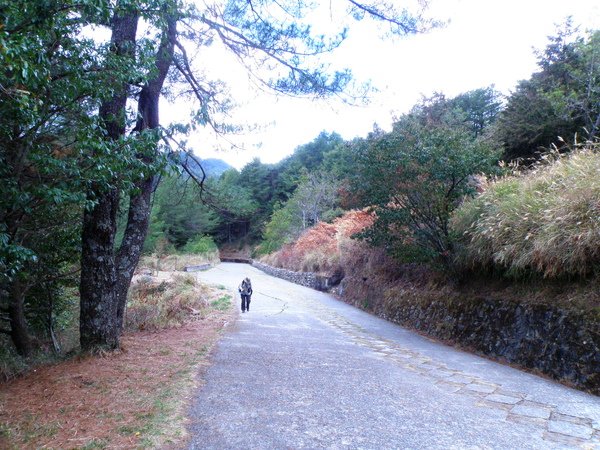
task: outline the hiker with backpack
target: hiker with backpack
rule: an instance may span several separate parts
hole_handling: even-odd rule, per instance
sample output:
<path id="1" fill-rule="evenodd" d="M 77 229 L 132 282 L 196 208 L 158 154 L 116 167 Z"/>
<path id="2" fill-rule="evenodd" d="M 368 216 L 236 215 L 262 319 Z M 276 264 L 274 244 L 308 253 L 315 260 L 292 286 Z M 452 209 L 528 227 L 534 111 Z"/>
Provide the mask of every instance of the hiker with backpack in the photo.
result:
<path id="1" fill-rule="evenodd" d="M 247 276 L 241 283 L 238 288 L 238 290 L 241 296 L 241 308 L 242 312 L 249 311 L 250 302 L 252 293 L 252 287 L 250 279 Z"/>

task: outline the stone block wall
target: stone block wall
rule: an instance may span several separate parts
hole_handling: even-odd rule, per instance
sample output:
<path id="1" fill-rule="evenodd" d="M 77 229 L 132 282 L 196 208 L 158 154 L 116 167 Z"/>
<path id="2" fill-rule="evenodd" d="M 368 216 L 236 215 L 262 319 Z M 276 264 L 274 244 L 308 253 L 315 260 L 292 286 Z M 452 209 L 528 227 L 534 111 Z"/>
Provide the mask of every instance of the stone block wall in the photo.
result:
<path id="1" fill-rule="evenodd" d="M 332 285 L 332 278 L 323 276 L 310 272 L 297 272 L 285 269 L 273 267 L 257 261 L 253 261 L 252 265 L 258 269 L 268 274 L 303 286 L 322 291 L 327 291 Z"/>
<path id="2" fill-rule="evenodd" d="M 437 293 L 419 289 L 400 289 L 385 293 L 374 290 L 372 294 L 363 289 L 363 282 L 359 279 L 345 280 L 341 284 L 346 289 L 361 290 L 362 295 L 351 300 L 344 296 L 343 300 L 356 306 L 370 311 L 387 320 L 474 352 L 540 372 L 569 385 L 600 395 L 600 315 L 547 303 L 512 300 L 492 299 L 449 290 L 442 296 Z"/>

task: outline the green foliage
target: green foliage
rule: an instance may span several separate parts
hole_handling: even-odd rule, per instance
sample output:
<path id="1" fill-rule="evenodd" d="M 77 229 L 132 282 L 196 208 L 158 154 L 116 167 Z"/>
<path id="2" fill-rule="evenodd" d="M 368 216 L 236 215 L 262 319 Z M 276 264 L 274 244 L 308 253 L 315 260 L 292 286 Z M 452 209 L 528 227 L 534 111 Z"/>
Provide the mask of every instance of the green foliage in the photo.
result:
<path id="1" fill-rule="evenodd" d="M 483 193 L 477 197 L 464 203 L 455 213 L 452 222 L 452 229 L 459 239 L 458 263 L 462 267 L 478 270 L 497 270 L 511 277 L 517 277 L 538 274 L 548 277 L 584 276 L 597 272 L 600 261 L 600 251 L 598 247 L 598 236 L 600 232 L 600 211 L 598 201 L 600 194 L 600 156 L 597 151 L 598 145 L 590 145 L 586 148 L 576 151 L 568 156 L 548 155 L 533 170 L 508 176 L 487 184 Z"/>
<path id="2" fill-rule="evenodd" d="M 187 242 L 183 248 L 183 252 L 187 254 L 203 255 L 216 252 L 218 249 L 212 237 L 205 235 L 199 236 Z"/>
<path id="3" fill-rule="evenodd" d="M 257 249 L 257 254 L 261 255 L 273 253 L 279 249 L 285 244 L 291 241 L 299 235 L 301 230 L 297 218 L 298 214 L 296 205 L 292 202 L 287 202 L 285 205 L 277 207 L 273 213 L 270 220 L 266 225 L 263 234 L 263 239 Z"/>
<path id="4" fill-rule="evenodd" d="M 187 179 L 177 174 L 172 174 L 163 178 L 154 195 L 154 206 L 151 213 L 149 228 L 144 245 L 144 253 L 151 253 L 157 251 L 159 246 L 169 245 L 178 249 L 183 248 L 197 236 L 214 232 L 220 224 L 220 220 L 216 213 L 203 200 L 200 187 L 191 179 Z"/>
<path id="5" fill-rule="evenodd" d="M 529 79 L 520 82 L 515 91 L 508 99 L 506 108 L 501 115 L 494 133 L 495 138 L 504 143 L 504 156 L 508 159 L 537 157 L 549 148 L 553 143 L 561 147 L 560 137 L 566 142 L 572 143 L 577 135 L 586 139 L 592 139 L 597 136 L 600 123 L 600 88 L 597 81 L 600 76 L 600 31 L 594 31 L 585 38 L 577 36 L 569 21 L 560 29 L 557 35 L 549 38 L 549 42 L 545 49 L 538 53 L 538 65 L 540 70 Z"/>
<path id="6" fill-rule="evenodd" d="M 320 171 L 309 174 L 304 169 L 301 173 L 301 180 L 290 199 L 274 211 L 263 232 L 263 239 L 257 250 L 258 254 L 268 254 L 279 249 L 285 244 L 297 238 L 303 230 L 316 224 L 325 217 L 333 219 L 339 212 L 333 210 L 337 201 L 337 192 L 339 184 L 331 175 Z"/>
<path id="7" fill-rule="evenodd" d="M 459 95 L 450 101 L 451 106 L 455 109 L 456 114 L 464 116 L 464 124 L 473 134 L 475 138 L 481 135 L 486 128 L 495 123 L 502 109 L 502 105 L 501 94 L 495 90 L 493 86 L 482 88 L 467 92 Z"/>
<path id="8" fill-rule="evenodd" d="M 207 126 L 219 133 L 239 130 L 237 126 L 221 121 L 232 102 L 222 82 L 194 74 L 185 51 L 186 45 L 209 46 L 215 38 L 221 40 L 224 48 L 234 53 L 258 81 L 280 92 L 321 97 L 342 93 L 350 87 L 351 75 L 347 69 L 332 70 L 314 61 L 315 57 L 336 48 L 346 37 L 345 23 L 326 37 L 304 22 L 306 15 L 317 7 L 313 2 L 283 2 L 275 15 L 270 2 L 229 1 L 217 12 L 210 6 L 192 2 L 128 0 L 105 2 L 94 0 L 66 2 L 9 0 L 3 3 L 0 36 L 0 177 L 2 192 L 0 199 L 0 289 L 3 303 L 11 292 L 10 308 L 22 310 L 39 299 L 31 297 L 34 292 L 57 292 L 78 259 L 84 262 L 81 268 L 82 317 L 106 314 L 101 320 L 89 319 L 90 335 L 114 335 L 118 341 L 119 329 L 106 333 L 93 329 L 101 323 L 113 328 L 113 307 L 127 287 L 118 284 L 129 282 L 126 275 L 113 282 L 115 266 L 127 274 L 137 259 L 137 243 L 145 233 L 147 201 L 137 194 L 149 192 L 150 181 L 164 166 L 162 139 L 173 141 L 172 133 L 184 133 L 198 126 Z M 257 163 L 240 174 L 242 194 L 236 184 L 215 189 L 226 207 L 228 238 L 232 225 L 255 234 L 272 211 L 274 174 Z M 155 249 L 164 239 L 180 248 L 197 235 L 211 232 L 223 217 L 217 217 L 188 194 L 183 194 L 167 207 L 164 199 L 151 223 L 151 237 L 146 247 Z M 186 82 L 185 92 L 193 94 L 196 110 L 191 123 L 161 130 L 157 103 L 161 93 L 178 94 L 180 81 Z M 404 10 L 390 6 L 383 9 L 362 9 L 362 18 L 385 20 L 392 30 L 404 35 L 415 32 L 420 20 Z M 114 248 L 116 204 L 128 196 L 133 199 L 129 223 L 119 249 Z M 113 33 L 110 43 L 87 38 L 88 26 L 106 27 Z M 87 292 L 101 292 L 101 305 L 91 301 Z M 130 99 L 138 99 L 138 113 L 125 107 Z M 277 76 L 260 78 L 264 66 Z M 143 21 L 144 35 L 136 38 L 136 27 Z M 87 220 L 81 244 L 82 212 Z M 12 330 L 23 322 L 12 320 Z M 362 91 L 349 94 L 360 97 Z"/>
<path id="9" fill-rule="evenodd" d="M 232 297 L 229 295 L 224 295 L 215 300 L 211 301 L 210 305 L 215 309 L 220 311 L 224 311 L 228 310 L 231 306 L 232 302 Z"/>
<path id="10" fill-rule="evenodd" d="M 207 189 L 207 200 L 215 209 L 221 222 L 221 225 L 215 234 L 215 239 L 220 242 L 231 242 L 240 238 L 244 238 L 248 235 L 251 222 L 254 222 L 255 227 L 262 223 L 257 216 L 259 209 L 259 203 L 254 197 L 251 188 L 242 184 L 240 173 L 232 169 L 224 173 L 219 180 L 208 184 Z"/>
<path id="11" fill-rule="evenodd" d="M 371 204 L 376 216 L 374 224 L 360 235 L 374 245 L 383 247 L 396 258 L 402 261 L 436 261 L 448 266 L 454 245 L 448 227 L 449 216 L 466 195 L 472 195 L 475 190 L 470 178 L 475 174 L 492 171 L 498 156 L 497 150 L 485 139 L 475 139 L 468 128 L 460 125 L 460 118 L 446 109 L 446 104 L 434 101 L 430 104 L 423 103 L 395 123 L 392 133 L 373 134 L 360 158 L 360 184 L 354 188 Z"/>

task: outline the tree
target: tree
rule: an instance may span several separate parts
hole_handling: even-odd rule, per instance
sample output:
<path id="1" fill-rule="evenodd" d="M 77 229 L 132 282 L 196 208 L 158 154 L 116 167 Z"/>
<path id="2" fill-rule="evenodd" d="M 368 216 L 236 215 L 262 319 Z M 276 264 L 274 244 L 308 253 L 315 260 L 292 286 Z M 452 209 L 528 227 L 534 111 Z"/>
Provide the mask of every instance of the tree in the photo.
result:
<path id="1" fill-rule="evenodd" d="M 478 89 L 461 94 L 450 101 L 451 105 L 458 110 L 455 113 L 464 115 L 464 123 L 471 131 L 475 139 L 482 134 L 484 130 L 494 124 L 500 113 L 503 106 L 500 93 L 491 86 L 490 87 Z"/>
<path id="2" fill-rule="evenodd" d="M 448 226 L 451 213 L 466 195 L 474 192 L 474 186 L 470 181 L 472 175 L 493 170 L 493 164 L 497 161 L 498 153 L 488 141 L 474 138 L 469 127 L 457 125 L 461 118 L 452 115 L 452 111 L 436 117 L 446 117 L 438 122 L 432 121 L 430 111 L 442 109 L 446 99 L 440 99 L 441 105 L 428 103 L 419 105 L 410 113 L 402 117 L 394 124 L 392 132 L 371 136 L 363 153 L 359 156 L 361 172 L 355 187 L 371 203 L 376 219 L 373 225 L 359 235 L 374 245 L 383 247 L 395 258 L 407 262 L 422 261 L 440 263 L 449 268 L 453 246 L 453 241 Z"/>
<path id="3" fill-rule="evenodd" d="M 231 243 L 232 241 L 245 238 L 248 233 L 251 221 L 256 217 L 256 213 L 260 207 L 253 195 L 252 191 L 241 183 L 240 178 L 240 173 L 233 169 L 225 172 L 217 182 L 209 184 L 204 193 L 208 203 L 216 212 L 220 216 L 222 233 L 216 237 L 218 241 Z"/>
<path id="4" fill-rule="evenodd" d="M 155 194 L 151 218 L 155 218 L 155 222 L 161 224 L 161 232 L 165 239 L 179 249 L 186 245 L 189 241 L 199 235 L 212 234 L 221 223 L 216 211 L 202 201 L 202 193 L 198 185 L 180 176 L 172 175 L 162 180 Z"/>
<path id="5" fill-rule="evenodd" d="M 307 173 L 305 172 L 299 185 L 295 191 L 290 201 L 296 204 L 301 217 L 301 222 L 303 230 L 318 223 L 321 219 L 323 214 L 333 208 L 337 201 L 337 195 L 339 184 L 335 178 L 331 175 L 323 172 L 317 172 Z"/>
<path id="6" fill-rule="evenodd" d="M 566 142 L 573 142 L 576 135 L 581 139 L 593 139 L 597 136 L 600 124 L 600 90 L 598 82 L 600 75 L 600 31 L 591 32 L 587 39 L 577 36 L 569 20 L 557 35 L 549 38 L 549 42 L 545 49 L 538 53 L 539 72 L 533 74 L 531 78 L 520 82 L 508 99 L 506 109 L 501 113 L 494 135 L 496 139 L 504 143 L 504 155 L 506 159 L 529 158 L 536 158 L 554 143 L 560 148 L 569 149 L 560 143 L 559 136 Z"/>
<path id="7" fill-rule="evenodd" d="M 121 73 L 117 68 L 110 73 L 100 70 L 105 48 L 82 36 L 82 29 L 91 20 L 100 20 L 93 3 L 85 0 L 76 4 L 11 1 L 2 5 L 3 21 L 0 33 L 0 128 L 3 138 L 0 144 L 0 259 L 0 304 L 6 307 L 12 340 L 20 354 L 29 355 L 35 348 L 28 322 L 39 322 L 36 311 L 47 311 L 51 301 L 47 294 L 55 293 L 69 280 L 80 246 L 78 235 L 80 222 L 77 218 L 85 204 L 84 190 L 88 183 L 105 179 L 109 167 L 115 167 L 114 155 L 101 145 L 102 135 L 92 111 L 103 96 L 112 90 Z M 92 163 L 89 158 L 90 148 L 99 153 Z M 101 84 L 105 90 L 95 89 Z M 54 311 L 50 308 L 50 320 Z"/>
<path id="8" fill-rule="evenodd" d="M 150 166 L 157 159 L 153 151 L 156 145 L 154 135 L 145 131 L 158 128 L 158 99 L 171 62 L 174 43 L 171 38 L 175 35 L 175 22 L 169 10 L 165 15 L 161 15 L 163 31 L 154 62 L 154 69 L 144 76 L 138 100 L 138 119 L 134 130 L 144 136 L 126 137 L 126 107 L 128 96 L 128 80 L 123 80 L 101 104 L 99 110 L 99 117 L 106 132 L 106 141 L 118 148 L 116 152 L 123 158 L 125 172 L 131 173 L 139 169 L 139 175 L 133 179 L 134 189 L 130 198 L 128 219 L 121 245 L 116 248 L 117 219 L 121 193 L 119 180 L 120 174 L 108 179 L 106 183 L 93 183 L 87 193 L 87 199 L 90 205 L 83 214 L 80 293 L 80 342 L 83 350 L 118 347 L 122 327 L 126 296 L 134 269 L 141 253 L 148 224 L 153 176 Z M 136 74 L 136 33 L 140 14 L 139 5 L 122 0 L 117 3 L 111 19 L 111 56 L 129 70 L 128 76 Z M 139 155 L 130 160 L 127 154 L 132 150 L 139 150 Z"/>
<path id="9" fill-rule="evenodd" d="M 284 244 L 293 241 L 306 229 L 315 225 L 322 220 L 327 213 L 331 213 L 337 202 L 338 196 L 339 182 L 333 175 L 321 171 L 310 173 L 303 169 L 300 183 L 289 200 L 283 204 L 277 205 L 270 217 L 269 221 L 265 224 L 261 243 L 259 247 L 259 252 L 265 254 L 274 252 Z"/>

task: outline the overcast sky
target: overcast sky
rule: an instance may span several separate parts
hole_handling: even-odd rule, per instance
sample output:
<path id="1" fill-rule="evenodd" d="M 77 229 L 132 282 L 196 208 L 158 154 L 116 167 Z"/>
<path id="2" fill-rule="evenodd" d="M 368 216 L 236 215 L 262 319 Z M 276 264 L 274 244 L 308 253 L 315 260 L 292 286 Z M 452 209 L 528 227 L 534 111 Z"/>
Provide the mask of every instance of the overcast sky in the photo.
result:
<path id="1" fill-rule="evenodd" d="M 600 2 L 588 0 L 432 0 L 429 15 L 450 22 L 445 28 L 435 30 L 425 35 L 411 36 L 395 42 L 380 40 L 365 23 L 351 30 L 348 39 L 335 56 L 335 61 L 350 68 L 358 80 L 370 80 L 379 91 L 367 106 L 348 106 L 335 101 L 324 102 L 279 97 L 255 91 L 244 82 L 243 71 L 232 69 L 231 63 L 216 48 L 214 56 L 222 70 L 221 76 L 228 78 L 234 95 L 241 105 L 233 114 L 239 123 L 255 123 L 264 125 L 259 131 L 232 138 L 235 143 L 244 146 L 244 150 L 231 150 L 226 142 L 216 143 L 210 136 L 199 133 L 188 137 L 188 144 L 200 158 L 220 158 L 239 169 L 257 156 L 263 163 L 274 163 L 291 154 L 296 147 L 313 140 L 322 130 L 339 132 L 345 140 L 367 135 L 375 123 L 388 130 L 393 118 L 407 111 L 424 95 L 441 92 L 451 97 L 467 91 L 494 84 L 497 89 L 508 95 L 519 80 L 528 78 L 537 69 L 533 48 L 544 48 L 548 36 L 557 34 L 556 24 L 561 24 L 570 14 L 583 29 L 600 28 Z M 178 116 L 186 106 L 179 104 L 166 107 L 167 115 Z"/>

